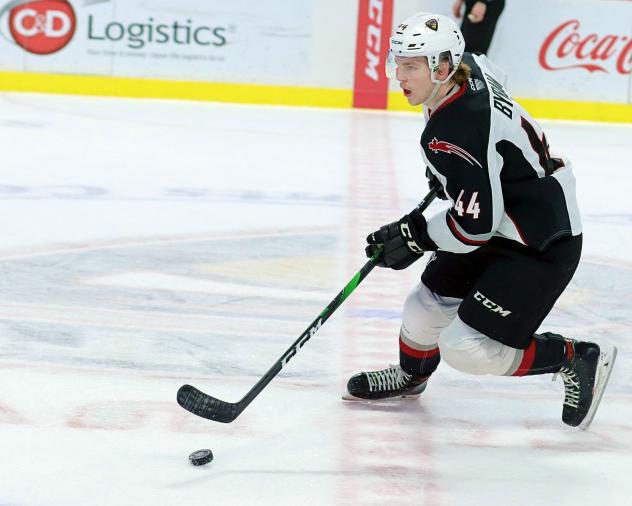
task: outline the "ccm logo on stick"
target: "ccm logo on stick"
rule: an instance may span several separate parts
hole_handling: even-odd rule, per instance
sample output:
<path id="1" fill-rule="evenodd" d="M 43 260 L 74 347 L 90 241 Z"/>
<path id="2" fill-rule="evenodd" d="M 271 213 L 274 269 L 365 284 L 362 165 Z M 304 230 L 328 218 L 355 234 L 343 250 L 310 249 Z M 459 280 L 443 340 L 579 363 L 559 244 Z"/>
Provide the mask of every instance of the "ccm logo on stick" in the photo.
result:
<path id="1" fill-rule="evenodd" d="M 291 358 L 295 356 L 299 349 L 319 330 L 322 325 L 322 319 L 319 319 L 317 323 L 303 335 L 296 345 L 291 349 L 282 357 L 281 362 L 282 369 L 288 363 Z"/>
<path id="2" fill-rule="evenodd" d="M 509 315 L 513 312 L 511 310 L 506 310 L 486 297 L 480 292 L 477 290 L 474 296 L 474 299 L 482 303 L 484 307 L 490 310 L 491 312 L 500 314 L 503 318 Z"/>

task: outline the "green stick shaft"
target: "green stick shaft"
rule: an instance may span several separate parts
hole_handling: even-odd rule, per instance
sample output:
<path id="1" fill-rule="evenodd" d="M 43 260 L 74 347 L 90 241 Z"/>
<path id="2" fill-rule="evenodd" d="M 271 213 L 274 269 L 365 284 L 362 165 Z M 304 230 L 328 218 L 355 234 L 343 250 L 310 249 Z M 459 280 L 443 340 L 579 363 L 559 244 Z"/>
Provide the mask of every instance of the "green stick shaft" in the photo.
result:
<path id="1" fill-rule="evenodd" d="M 179 404 L 185 409 L 197 415 L 208 419 L 225 423 L 230 423 L 246 408 L 298 352 L 308 340 L 312 337 L 373 269 L 382 250 L 378 250 L 365 264 L 291 346 L 285 352 L 241 400 L 235 403 L 226 402 L 208 395 L 189 385 L 185 385 L 180 388 L 177 398 Z M 435 197 L 437 193 L 437 188 L 433 188 L 418 206 L 419 211 L 425 210 Z"/>

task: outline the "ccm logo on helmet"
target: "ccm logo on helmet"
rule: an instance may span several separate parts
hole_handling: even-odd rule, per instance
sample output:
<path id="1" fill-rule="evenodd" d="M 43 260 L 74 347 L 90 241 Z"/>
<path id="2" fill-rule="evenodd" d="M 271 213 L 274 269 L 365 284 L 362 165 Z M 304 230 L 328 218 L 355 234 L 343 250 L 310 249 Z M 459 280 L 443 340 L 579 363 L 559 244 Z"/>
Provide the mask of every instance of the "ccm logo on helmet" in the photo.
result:
<path id="1" fill-rule="evenodd" d="M 489 299 L 477 290 L 474 296 L 474 299 L 482 303 L 482 305 L 491 311 L 491 312 L 500 314 L 503 318 L 509 315 L 513 312 L 511 310 L 506 310 L 499 305 L 495 303 Z"/>
<path id="2" fill-rule="evenodd" d="M 31 53 L 43 55 L 54 53 L 67 45 L 73 37 L 76 26 L 76 18 L 74 10 L 67 0 L 35 0 L 31 1 L 13 2 L 19 4 L 10 10 L 9 19 L 9 29 L 17 45 Z"/>

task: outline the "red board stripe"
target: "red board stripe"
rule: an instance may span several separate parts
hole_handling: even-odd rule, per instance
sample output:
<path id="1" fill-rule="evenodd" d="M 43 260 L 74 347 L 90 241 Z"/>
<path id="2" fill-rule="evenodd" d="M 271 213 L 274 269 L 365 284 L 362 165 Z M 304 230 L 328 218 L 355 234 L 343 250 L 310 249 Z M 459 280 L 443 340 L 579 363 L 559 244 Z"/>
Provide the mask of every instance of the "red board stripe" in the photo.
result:
<path id="1" fill-rule="evenodd" d="M 360 0 L 359 4 L 353 98 L 353 107 L 360 108 L 385 109 L 387 105 L 388 93 L 388 81 L 384 71 L 384 67 L 389 48 L 389 39 L 392 27 L 393 5 L 393 0 Z"/>

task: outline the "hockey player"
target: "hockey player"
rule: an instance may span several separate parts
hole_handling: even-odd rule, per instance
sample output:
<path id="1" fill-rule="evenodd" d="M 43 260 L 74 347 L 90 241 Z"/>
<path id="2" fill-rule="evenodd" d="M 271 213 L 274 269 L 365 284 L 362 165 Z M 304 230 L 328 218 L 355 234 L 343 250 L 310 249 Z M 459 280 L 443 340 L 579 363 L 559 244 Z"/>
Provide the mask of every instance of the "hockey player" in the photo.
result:
<path id="1" fill-rule="evenodd" d="M 575 196 L 575 180 L 568 160 L 552 156 L 545 136 L 537 122 L 510 96 L 499 73 L 485 56 L 465 53 L 462 32 L 450 18 L 420 12 L 401 22 L 391 39 L 386 74 L 397 79 L 410 105 L 425 105 L 426 125 L 421 136 L 421 152 L 431 186 L 436 184 L 451 206 L 426 220 L 418 209 L 368 235 L 366 253 L 370 257 L 380 250 L 378 265 L 398 270 L 408 267 L 426 252 L 433 252 L 421 277 L 421 282 L 405 300 L 399 339 L 400 364 L 383 370 L 356 374 L 348 381 L 346 398 L 379 399 L 415 395 L 422 393 L 441 359 L 465 373 L 511 376 L 558 374 L 564 382 L 565 394 L 562 417 L 565 424 L 586 428 L 594 416 L 617 354 L 614 346 L 601 350 L 597 344 L 570 339 L 550 332 L 535 333 L 571 279 L 579 262 L 582 243 L 582 228 Z"/>

